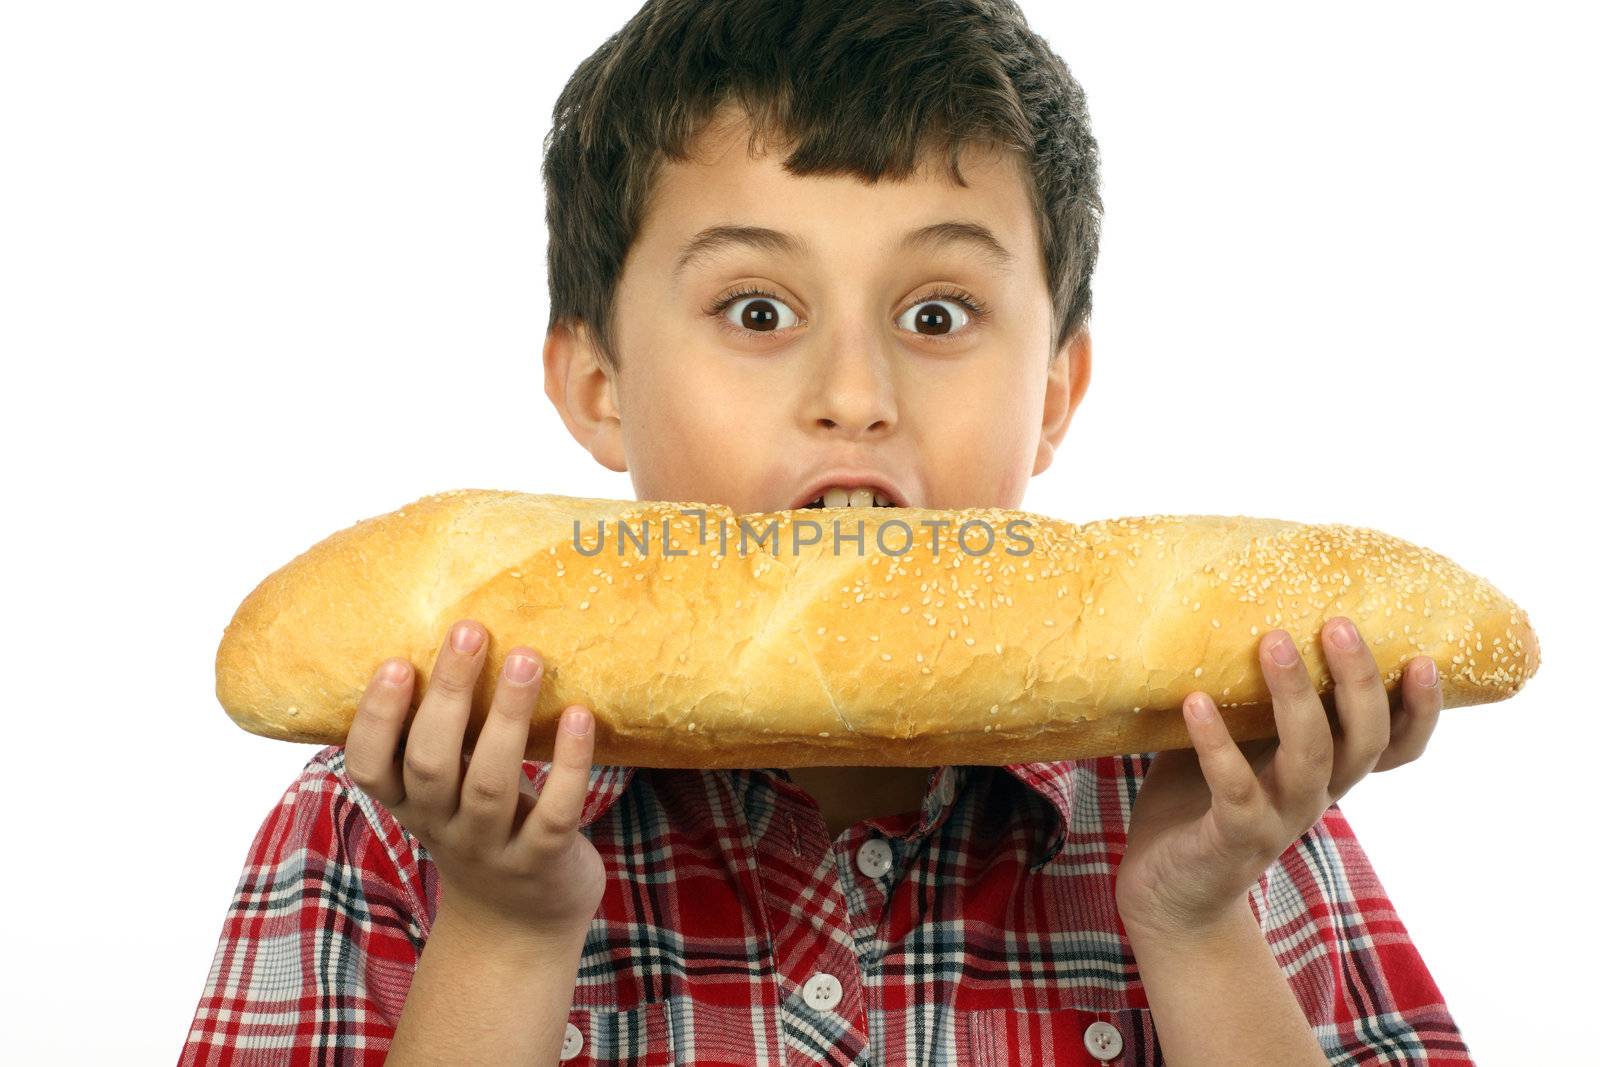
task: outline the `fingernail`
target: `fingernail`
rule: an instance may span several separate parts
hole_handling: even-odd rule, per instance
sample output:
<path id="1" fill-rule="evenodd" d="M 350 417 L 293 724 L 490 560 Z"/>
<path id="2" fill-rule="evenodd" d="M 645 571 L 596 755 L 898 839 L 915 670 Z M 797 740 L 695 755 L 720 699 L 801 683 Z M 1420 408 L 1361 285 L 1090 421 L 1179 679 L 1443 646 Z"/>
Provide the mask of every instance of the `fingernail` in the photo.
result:
<path id="1" fill-rule="evenodd" d="M 532 657 L 520 654 L 513 654 L 507 658 L 505 665 L 504 672 L 508 680 L 520 684 L 525 684 L 531 681 L 536 672 L 537 664 Z"/>
<path id="2" fill-rule="evenodd" d="M 459 652 L 470 654 L 476 651 L 481 643 L 481 633 L 475 628 L 469 625 L 462 624 L 455 629 L 452 639 L 452 645 Z"/>
<path id="3" fill-rule="evenodd" d="M 1430 658 L 1425 658 L 1423 663 L 1417 672 L 1417 679 L 1426 687 L 1432 687 L 1436 684 L 1438 679 L 1436 666 Z"/>
<path id="4" fill-rule="evenodd" d="M 1213 717 L 1213 709 L 1209 698 L 1202 694 L 1193 697 L 1187 701 L 1186 707 L 1192 718 L 1198 722 L 1207 722 Z"/>
<path id="5" fill-rule="evenodd" d="M 397 660 L 390 660 L 381 668 L 380 677 L 386 684 L 398 685 L 404 682 L 409 670 L 408 665 Z"/>
<path id="6" fill-rule="evenodd" d="M 564 728 L 570 733 L 578 737 L 582 737 L 588 734 L 593 718 L 587 710 L 579 708 L 575 708 L 567 711 L 564 715 L 563 720 Z"/>
<path id="7" fill-rule="evenodd" d="M 1357 642 L 1357 634 L 1355 629 L 1349 621 L 1341 618 L 1330 626 L 1330 639 L 1335 646 L 1346 650 L 1354 648 Z"/>
<path id="8" fill-rule="evenodd" d="M 1287 637 L 1281 637 L 1269 647 L 1269 654 L 1275 663 L 1281 666 L 1290 666 L 1295 662 L 1297 655 L 1297 650 L 1293 641 Z"/>

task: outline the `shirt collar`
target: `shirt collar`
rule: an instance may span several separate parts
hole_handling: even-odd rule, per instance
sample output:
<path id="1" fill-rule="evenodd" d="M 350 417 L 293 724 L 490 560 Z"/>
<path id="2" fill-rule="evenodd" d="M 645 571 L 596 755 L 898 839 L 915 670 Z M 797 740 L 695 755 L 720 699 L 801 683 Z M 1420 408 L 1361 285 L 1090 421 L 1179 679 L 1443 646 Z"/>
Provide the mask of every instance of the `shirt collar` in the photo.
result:
<path id="1" fill-rule="evenodd" d="M 1057 817 L 1047 833 L 1039 854 L 1030 866 L 1030 870 L 1037 870 L 1055 857 L 1063 846 L 1072 823 L 1073 809 L 1073 775 L 1074 763 L 1070 761 L 1050 761 L 1006 765 L 1004 769 L 1046 802 Z"/>
<path id="2" fill-rule="evenodd" d="M 1030 866 L 1035 871 L 1054 858 L 1063 847 L 1072 817 L 1072 761 L 1051 761 L 1005 765 L 1003 769 L 1047 803 L 1055 818 L 1045 835 L 1041 850 Z M 591 768 L 590 779 L 579 827 L 584 830 L 602 817 L 625 792 L 637 768 L 632 766 L 596 765 Z M 949 781 L 957 792 L 968 777 L 959 765 L 941 768 L 934 774 L 932 785 L 924 799 L 920 833 L 939 825 L 949 808 L 940 795 L 942 782 Z M 535 765 L 541 768 L 537 775 L 541 782 L 547 765 Z"/>

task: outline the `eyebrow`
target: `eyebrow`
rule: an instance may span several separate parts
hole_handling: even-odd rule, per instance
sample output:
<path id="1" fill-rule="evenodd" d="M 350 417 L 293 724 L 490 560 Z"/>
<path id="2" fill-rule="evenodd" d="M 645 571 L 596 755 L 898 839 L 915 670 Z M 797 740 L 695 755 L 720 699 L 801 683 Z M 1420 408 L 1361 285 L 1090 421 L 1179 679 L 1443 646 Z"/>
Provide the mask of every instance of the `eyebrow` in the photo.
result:
<path id="1" fill-rule="evenodd" d="M 680 250 L 673 272 L 675 280 L 691 262 L 727 248 L 742 245 L 780 255 L 797 256 L 811 252 L 810 244 L 799 236 L 766 227 L 732 224 L 713 226 L 699 231 Z M 908 251 L 917 248 L 933 248 L 956 244 L 965 244 L 1001 272 L 1009 272 L 1016 259 L 988 227 L 971 221 L 952 220 L 931 224 L 909 232 L 900 241 L 899 250 Z"/>

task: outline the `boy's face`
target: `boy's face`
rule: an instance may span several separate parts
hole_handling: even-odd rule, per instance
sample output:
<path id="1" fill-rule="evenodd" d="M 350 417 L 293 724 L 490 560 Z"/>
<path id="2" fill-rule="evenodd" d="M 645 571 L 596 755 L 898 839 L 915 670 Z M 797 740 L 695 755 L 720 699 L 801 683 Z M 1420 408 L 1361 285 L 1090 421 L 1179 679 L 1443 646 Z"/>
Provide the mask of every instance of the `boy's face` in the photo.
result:
<path id="1" fill-rule="evenodd" d="M 961 159 L 966 188 L 953 184 L 940 161 L 926 162 L 909 182 L 866 184 L 852 177 L 796 177 L 783 170 L 779 148 L 753 159 L 746 153 L 748 126 L 723 119 L 703 132 L 690 162 L 664 164 L 654 198 L 627 257 L 616 298 L 618 374 L 605 371 L 581 331 L 552 330 L 545 347 L 546 389 L 575 437 L 608 469 L 630 472 L 637 498 L 725 504 L 737 514 L 789 508 L 819 477 L 839 467 L 877 474 L 917 508 L 1019 507 L 1029 477 L 1046 469 L 1090 378 L 1090 344 L 1085 331 L 1051 364 L 1051 306 L 1022 164 L 1016 156 L 967 151 Z M 762 227 L 792 235 L 803 247 L 795 251 L 730 242 L 708 250 L 677 270 L 680 253 L 702 230 L 716 226 Z M 996 262 L 971 240 L 901 246 L 909 232 L 946 221 L 980 224 L 1009 252 L 1010 263 Z M 963 290 L 988 310 L 980 317 L 940 291 Z M 719 313 L 707 313 L 728 296 L 739 295 Z"/>

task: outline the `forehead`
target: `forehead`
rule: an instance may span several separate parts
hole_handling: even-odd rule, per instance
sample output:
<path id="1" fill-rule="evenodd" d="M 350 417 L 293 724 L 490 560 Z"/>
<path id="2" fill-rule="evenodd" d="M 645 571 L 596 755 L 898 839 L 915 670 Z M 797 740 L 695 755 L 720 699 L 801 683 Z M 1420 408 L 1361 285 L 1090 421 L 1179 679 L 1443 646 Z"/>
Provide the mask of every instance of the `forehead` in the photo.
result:
<path id="1" fill-rule="evenodd" d="M 910 252 L 918 248 L 955 247 L 965 255 L 978 255 L 998 270 L 1019 270 L 1040 255 L 1024 161 L 1019 153 L 978 145 L 965 145 L 958 160 L 965 187 L 954 182 L 943 150 L 926 152 L 907 179 L 868 182 L 853 175 L 830 174 L 794 175 L 782 166 L 789 144 L 750 145 L 748 122 L 724 116 L 706 126 L 690 145 L 687 161 L 663 161 L 638 238 L 661 269 L 673 272 L 698 237 L 724 226 L 753 226 L 783 231 L 801 238 L 795 247 L 770 242 L 767 251 L 788 256 L 830 258 L 876 248 Z M 984 248 L 984 233 L 990 234 L 1005 252 Z M 923 240 L 902 246 L 902 238 L 920 229 Z"/>

